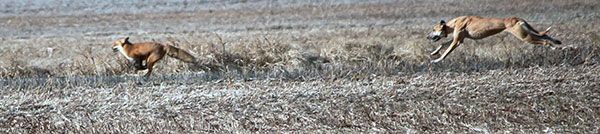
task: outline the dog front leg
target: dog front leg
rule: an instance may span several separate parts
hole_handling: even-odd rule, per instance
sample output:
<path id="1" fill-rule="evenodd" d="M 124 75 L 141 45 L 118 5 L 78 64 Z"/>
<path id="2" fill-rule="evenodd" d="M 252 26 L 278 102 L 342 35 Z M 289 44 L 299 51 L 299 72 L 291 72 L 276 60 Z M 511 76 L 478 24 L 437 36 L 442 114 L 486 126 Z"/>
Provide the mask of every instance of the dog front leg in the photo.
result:
<path id="1" fill-rule="evenodd" d="M 453 41 L 454 40 L 450 40 L 450 41 L 440 44 L 440 46 L 429 55 L 435 55 L 439 54 L 439 51 L 445 46 L 446 46 L 450 45 Z"/>
<path id="2" fill-rule="evenodd" d="M 464 37 L 460 35 L 463 33 L 461 32 L 459 33 L 455 32 L 453 41 L 452 42 L 450 45 L 442 55 L 437 59 L 430 62 L 435 63 L 437 63 L 444 59 L 445 59 L 446 56 L 450 53 L 463 42 Z"/>
<path id="3" fill-rule="evenodd" d="M 435 60 L 431 61 L 433 63 L 437 63 L 444 59 L 445 59 L 446 56 L 455 49 L 458 45 L 458 43 L 452 43 L 446 50 L 442 55 L 442 56 Z"/>

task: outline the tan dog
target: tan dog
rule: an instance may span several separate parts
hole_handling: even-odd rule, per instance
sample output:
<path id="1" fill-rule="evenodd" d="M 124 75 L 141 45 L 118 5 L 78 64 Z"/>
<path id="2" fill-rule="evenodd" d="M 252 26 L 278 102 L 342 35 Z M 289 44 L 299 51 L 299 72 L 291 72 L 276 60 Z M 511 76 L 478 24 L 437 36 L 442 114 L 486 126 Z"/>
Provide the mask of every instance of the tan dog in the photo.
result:
<path id="1" fill-rule="evenodd" d="M 199 60 L 187 52 L 176 47 L 169 45 L 164 45 L 157 43 L 152 42 L 138 43 L 132 43 L 128 41 L 129 37 L 117 40 L 112 46 L 113 50 L 116 52 L 118 51 L 135 64 L 135 71 L 148 69 L 148 71 L 145 75 L 145 77 L 149 77 L 153 69 L 153 65 L 158 61 L 162 59 L 166 55 L 190 63 L 197 63 Z M 141 65 L 144 60 L 146 61 L 146 65 Z"/>
<path id="2" fill-rule="evenodd" d="M 546 33 L 552 28 L 550 27 L 542 32 L 537 32 L 523 19 L 514 17 L 506 18 L 487 18 L 475 16 L 461 16 L 449 21 L 447 24 L 443 19 L 439 25 L 435 26 L 432 33 L 426 37 L 434 42 L 435 42 L 448 35 L 449 34 L 453 34 L 453 40 L 444 43 L 431 53 L 432 56 L 438 54 L 442 47 L 449 45 L 445 52 L 437 59 L 430 62 L 436 63 L 442 60 L 451 52 L 462 43 L 465 38 L 476 39 L 474 40 L 485 38 L 503 31 L 507 31 L 524 41 L 533 44 L 546 44 L 553 48 L 553 45 L 546 42 L 549 41 L 555 44 L 561 44 L 561 42 L 546 35 Z"/>

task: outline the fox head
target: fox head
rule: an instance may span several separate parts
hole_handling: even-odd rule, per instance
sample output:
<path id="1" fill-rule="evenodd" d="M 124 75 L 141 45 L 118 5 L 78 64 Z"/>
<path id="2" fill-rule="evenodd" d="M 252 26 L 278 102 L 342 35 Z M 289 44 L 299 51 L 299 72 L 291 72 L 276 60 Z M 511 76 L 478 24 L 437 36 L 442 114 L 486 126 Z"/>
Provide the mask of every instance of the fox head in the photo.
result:
<path id="1" fill-rule="evenodd" d="M 447 35 L 453 30 L 448 26 L 447 26 L 445 21 L 443 20 L 441 20 L 439 25 L 434 26 L 433 30 L 427 37 L 427 39 L 432 40 L 430 41 L 435 42 L 441 39 L 442 38 L 447 37 Z"/>
<path id="2" fill-rule="evenodd" d="M 120 50 L 118 49 L 122 49 L 125 44 L 132 44 L 128 41 L 129 37 L 127 37 L 123 39 L 120 39 L 114 42 L 114 43 L 111 47 L 115 53 L 116 52 Z"/>
<path id="3" fill-rule="evenodd" d="M 128 41 L 129 37 L 125 37 L 127 38 L 117 40 L 112 46 L 113 51 L 117 52 L 118 51 L 122 53 L 127 59 L 131 61 L 135 61 L 134 59 L 128 56 L 126 51 L 124 50 L 124 46 L 126 45 L 130 45 L 132 44 Z"/>

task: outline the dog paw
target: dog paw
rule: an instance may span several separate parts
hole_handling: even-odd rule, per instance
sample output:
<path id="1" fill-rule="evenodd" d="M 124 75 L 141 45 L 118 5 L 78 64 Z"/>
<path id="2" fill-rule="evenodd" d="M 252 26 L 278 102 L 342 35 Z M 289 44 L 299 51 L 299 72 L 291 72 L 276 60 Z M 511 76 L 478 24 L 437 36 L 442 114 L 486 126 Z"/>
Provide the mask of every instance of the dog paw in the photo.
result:
<path id="1" fill-rule="evenodd" d="M 430 53 L 431 57 L 432 56 L 439 54 L 439 52 L 434 52 Z"/>
<path id="2" fill-rule="evenodd" d="M 441 61 L 441 59 L 435 59 L 437 60 L 432 60 L 431 63 L 437 63 Z"/>

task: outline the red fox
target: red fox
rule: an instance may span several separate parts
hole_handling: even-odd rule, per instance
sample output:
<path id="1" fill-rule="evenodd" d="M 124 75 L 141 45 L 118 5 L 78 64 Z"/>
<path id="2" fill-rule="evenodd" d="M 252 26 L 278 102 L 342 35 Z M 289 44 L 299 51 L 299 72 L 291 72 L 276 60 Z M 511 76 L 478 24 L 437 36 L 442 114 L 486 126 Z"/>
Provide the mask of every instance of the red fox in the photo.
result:
<path id="1" fill-rule="evenodd" d="M 190 63 L 197 63 L 199 60 L 187 52 L 176 47 L 169 45 L 163 45 L 158 43 L 152 42 L 136 43 L 134 44 L 128 41 L 129 37 L 117 40 L 112 46 L 112 48 L 115 52 L 118 51 L 126 57 L 130 61 L 134 62 L 135 71 L 148 69 L 148 71 L 145 75 L 145 77 L 149 77 L 152 71 L 154 64 L 165 56 L 165 54 L 171 57 Z M 143 67 L 142 63 L 145 59 L 147 64 Z"/>

